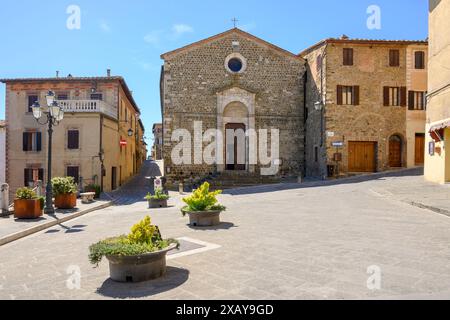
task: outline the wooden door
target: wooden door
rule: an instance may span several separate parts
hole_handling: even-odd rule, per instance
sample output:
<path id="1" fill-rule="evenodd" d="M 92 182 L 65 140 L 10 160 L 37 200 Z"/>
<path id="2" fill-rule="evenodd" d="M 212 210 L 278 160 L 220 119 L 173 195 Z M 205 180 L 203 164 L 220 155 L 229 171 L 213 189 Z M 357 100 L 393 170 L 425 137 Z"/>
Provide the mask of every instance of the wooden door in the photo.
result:
<path id="1" fill-rule="evenodd" d="M 348 172 L 376 172 L 376 142 L 349 142 L 348 161 Z"/>
<path id="2" fill-rule="evenodd" d="M 246 169 L 245 160 L 246 154 L 241 155 L 240 152 L 244 152 L 245 154 L 246 147 L 238 144 L 243 143 L 245 144 L 245 137 L 244 141 L 240 141 L 236 135 L 235 136 L 233 141 L 225 141 L 226 149 L 225 160 L 226 158 L 226 169 L 234 171 L 242 171 Z M 226 131 L 230 130 L 234 130 L 235 134 L 237 130 L 243 130 L 245 133 L 246 127 L 244 124 L 234 123 L 230 123 L 225 126 Z"/>
<path id="3" fill-rule="evenodd" d="M 116 167 L 112 167 L 111 176 L 111 190 L 113 190 L 117 189 L 117 169 Z"/>
<path id="4" fill-rule="evenodd" d="M 390 138 L 389 143 L 389 166 L 394 168 L 398 167 L 402 167 L 402 143 L 401 139 L 397 136 L 394 136 Z"/>
<path id="5" fill-rule="evenodd" d="M 425 146 L 425 134 L 416 134 L 415 139 L 415 164 L 418 165 L 422 165 L 424 164 Z"/>

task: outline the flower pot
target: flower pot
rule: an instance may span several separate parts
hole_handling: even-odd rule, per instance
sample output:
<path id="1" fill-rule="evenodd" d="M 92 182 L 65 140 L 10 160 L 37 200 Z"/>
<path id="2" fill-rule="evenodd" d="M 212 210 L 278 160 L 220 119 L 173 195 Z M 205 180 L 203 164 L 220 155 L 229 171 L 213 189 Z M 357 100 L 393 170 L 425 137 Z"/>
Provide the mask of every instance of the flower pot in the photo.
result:
<path id="1" fill-rule="evenodd" d="M 149 208 L 167 208 L 168 204 L 167 205 L 167 200 L 155 199 L 149 199 L 148 202 Z"/>
<path id="2" fill-rule="evenodd" d="M 71 209 L 76 207 L 76 204 L 77 196 L 74 192 L 73 194 L 60 194 L 55 196 L 55 206 L 60 209 Z"/>
<path id="3" fill-rule="evenodd" d="M 42 216 L 43 211 L 42 210 L 40 200 L 38 199 L 27 200 L 23 199 L 15 199 L 14 202 L 14 217 L 20 219 L 36 219 Z"/>
<path id="4" fill-rule="evenodd" d="M 177 247 L 176 243 L 171 245 L 165 249 L 155 252 L 134 256 L 105 256 L 109 261 L 110 277 L 113 281 L 120 282 L 142 282 L 158 278 L 164 275 L 166 271 L 166 254 Z"/>
<path id="5" fill-rule="evenodd" d="M 220 219 L 220 215 L 221 211 L 203 211 L 199 212 L 186 212 L 189 216 L 190 221 L 190 225 L 194 227 L 206 227 L 219 225 L 221 223 Z"/>

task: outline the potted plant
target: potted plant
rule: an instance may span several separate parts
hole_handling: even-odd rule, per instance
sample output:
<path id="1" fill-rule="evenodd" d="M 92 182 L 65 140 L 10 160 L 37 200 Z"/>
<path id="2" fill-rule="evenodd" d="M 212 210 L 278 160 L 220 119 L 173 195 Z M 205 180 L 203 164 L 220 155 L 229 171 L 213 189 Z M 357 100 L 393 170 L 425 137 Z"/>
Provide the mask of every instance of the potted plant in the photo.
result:
<path id="1" fill-rule="evenodd" d="M 210 185 L 206 181 L 200 188 L 196 189 L 192 195 L 182 199 L 187 205 L 181 209 L 183 216 L 187 214 L 189 215 L 190 225 L 195 227 L 200 226 L 200 227 L 213 226 L 220 224 L 220 213 L 227 208 L 219 204 L 218 205 L 217 195 L 222 194 L 221 189 L 210 193 L 209 189 Z"/>
<path id="2" fill-rule="evenodd" d="M 145 198 L 148 202 L 149 208 L 167 208 L 168 204 L 167 205 L 167 201 L 170 197 L 168 195 L 164 193 L 162 188 L 156 188 L 155 190 L 155 194 L 153 195 L 152 196 L 149 192 Z"/>
<path id="3" fill-rule="evenodd" d="M 26 188 L 19 188 L 16 192 L 16 196 L 14 202 L 14 217 L 20 219 L 34 219 L 38 218 L 42 216 L 43 206 L 43 202 L 42 197 L 38 197 L 32 189 L 24 187 Z"/>
<path id="4" fill-rule="evenodd" d="M 55 197 L 55 206 L 60 209 L 71 209 L 76 207 L 77 193 L 77 186 L 75 182 L 73 177 L 56 177 L 51 180 L 53 190 Z"/>
<path id="5" fill-rule="evenodd" d="M 165 274 L 166 270 L 166 254 L 179 246 L 178 242 L 173 239 L 163 240 L 158 227 L 151 224 L 151 220 L 148 215 L 140 222 L 132 227 L 130 234 L 112 238 L 108 238 L 90 246 L 89 261 L 97 267 L 104 256 L 109 260 L 110 275 L 111 279 L 118 282 L 140 282 L 155 279 Z"/>

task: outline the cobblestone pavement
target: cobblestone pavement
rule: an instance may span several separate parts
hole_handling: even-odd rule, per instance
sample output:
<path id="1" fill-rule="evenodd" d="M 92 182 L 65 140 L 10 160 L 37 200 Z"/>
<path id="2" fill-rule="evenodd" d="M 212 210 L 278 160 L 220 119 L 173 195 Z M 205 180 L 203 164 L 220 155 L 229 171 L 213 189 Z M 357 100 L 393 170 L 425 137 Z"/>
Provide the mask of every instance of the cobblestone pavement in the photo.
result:
<path id="1" fill-rule="evenodd" d="M 352 299 L 429 297 L 450 298 L 450 217 L 409 205 L 381 192 L 384 188 L 421 183 L 416 176 L 390 176 L 329 185 L 320 185 L 277 191 L 273 189 L 244 189 L 222 195 L 219 199 L 229 208 L 223 215 L 223 224 L 217 228 L 193 229 L 187 226 L 187 218 L 183 218 L 179 212 L 182 200 L 174 193 L 168 209 L 147 210 L 145 201 L 115 206 L 81 217 L 68 223 L 0 247 L 0 299 L 124 299 Z M 161 279 L 140 284 L 118 284 L 109 280 L 108 264 L 104 260 L 97 269 L 88 263 L 88 246 L 102 238 L 128 232 L 129 227 L 147 214 L 151 214 L 154 223 L 159 225 L 164 237 L 187 237 L 219 245 L 216 249 L 192 255 L 170 259 L 168 273 Z M 366 284 L 370 276 L 368 269 L 381 271 L 380 290 L 370 290 Z M 68 284 L 78 269 L 81 275 L 80 288 Z"/>

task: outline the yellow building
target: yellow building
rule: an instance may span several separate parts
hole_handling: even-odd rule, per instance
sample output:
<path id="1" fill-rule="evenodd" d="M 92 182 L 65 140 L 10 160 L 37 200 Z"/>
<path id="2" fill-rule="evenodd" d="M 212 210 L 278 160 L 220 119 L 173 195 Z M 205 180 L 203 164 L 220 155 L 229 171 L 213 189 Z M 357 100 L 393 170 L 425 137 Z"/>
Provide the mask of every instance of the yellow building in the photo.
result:
<path id="1" fill-rule="evenodd" d="M 428 92 L 427 125 L 426 146 L 425 169 L 425 176 L 427 180 L 441 184 L 450 182 L 450 151 L 446 149 L 450 147 L 450 40 L 449 34 L 450 26 L 450 0 L 430 0 L 429 3 L 429 71 Z"/>
<path id="2" fill-rule="evenodd" d="M 0 81 L 6 84 L 6 106 L 5 111 L 7 124 L 6 131 L 6 179 L 13 194 L 18 187 L 33 185 L 38 180 L 46 181 L 47 169 L 47 126 L 38 124 L 32 114 L 30 106 L 36 101 L 45 106 L 45 94 L 50 90 L 55 92 L 58 101 L 65 112 L 64 119 L 54 128 L 52 150 L 53 159 L 52 166 L 52 176 L 73 176 L 83 187 L 89 184 L 99 185 L 105 191 L 114 190 L 134 175 L 139 169 L 145 157 L 142 153 L 144 128 L 139 119 L 140 111 L 123 77 L 111 76 L 109 71 L 107 77 L 64 77 L 29 79 L 4 79 Z"/>

